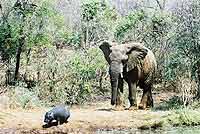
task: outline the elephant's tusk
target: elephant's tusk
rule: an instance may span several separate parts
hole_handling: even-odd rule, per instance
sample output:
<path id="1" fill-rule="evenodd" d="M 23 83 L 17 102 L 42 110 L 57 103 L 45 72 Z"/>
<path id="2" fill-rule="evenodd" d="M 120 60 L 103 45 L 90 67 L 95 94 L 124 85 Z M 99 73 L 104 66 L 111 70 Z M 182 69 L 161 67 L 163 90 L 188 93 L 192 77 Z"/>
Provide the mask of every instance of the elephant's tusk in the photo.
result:
<path id="1" fill-rule="evenodd" d="M 123 78 L 123 72 L 120 73 L 121 78 Z"/>

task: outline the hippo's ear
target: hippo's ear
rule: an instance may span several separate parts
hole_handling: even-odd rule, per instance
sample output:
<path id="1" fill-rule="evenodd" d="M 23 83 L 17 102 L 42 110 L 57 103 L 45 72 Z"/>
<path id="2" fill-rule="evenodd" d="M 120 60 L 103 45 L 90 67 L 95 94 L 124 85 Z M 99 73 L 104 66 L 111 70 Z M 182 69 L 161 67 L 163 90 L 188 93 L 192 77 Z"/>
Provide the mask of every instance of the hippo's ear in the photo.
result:
<path id="1" fill-rule="evenodd" d="M 104 55 L 104 56 L 107 62 L 110 64 L 111 60 L 110 60 L 109 56 L 111 52 L 111 48 L 110 50 L 111 46 L 110 43 L 108 41 L 104 41 L 99 44 L 102 44 L 98 47 L 103 51 Z"/>

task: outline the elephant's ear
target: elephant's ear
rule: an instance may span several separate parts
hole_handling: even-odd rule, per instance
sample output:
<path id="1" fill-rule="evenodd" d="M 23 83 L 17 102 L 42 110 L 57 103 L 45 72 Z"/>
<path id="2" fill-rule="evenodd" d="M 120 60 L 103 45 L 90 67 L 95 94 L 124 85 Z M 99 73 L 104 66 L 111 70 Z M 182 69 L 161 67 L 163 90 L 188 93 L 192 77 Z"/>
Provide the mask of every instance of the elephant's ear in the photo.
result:
<path id="1" fill-rule="evenodd" d="M 148 49 L 141 43 L 133 43 L 131 44 L 124 44 L 126 49 L 126 52 L 129 56 L 129 54 L 133 54 L 135 56 L 140 59 L 144 59 L 148 52 Z"/>
<path id="2" fill-rule="evenodd" d="M 148 52 L 148 50 L 143 44 L 139 43 L 135 43 L 131 44 L 127 44 L 127 46 L 125 43 L 126 47 L 126 53 L 128 56 L 127 67 L 127 71 L 134 69 L 137 66 L 138 67 L 142 65 L 143 61 L 143 60 L 146 56 Z"/>
<path id="3" fill-rule="evenodd" d="M 107 62 L 110 64 L 111 60 L 110 60 L 109 56 L 111 52 L 111 48 L 110 50 L 111 46 L 110 43 L 107 41 L 103 41 L 99 47 L 103 52 L 104 54 L 104 56 Z"/>

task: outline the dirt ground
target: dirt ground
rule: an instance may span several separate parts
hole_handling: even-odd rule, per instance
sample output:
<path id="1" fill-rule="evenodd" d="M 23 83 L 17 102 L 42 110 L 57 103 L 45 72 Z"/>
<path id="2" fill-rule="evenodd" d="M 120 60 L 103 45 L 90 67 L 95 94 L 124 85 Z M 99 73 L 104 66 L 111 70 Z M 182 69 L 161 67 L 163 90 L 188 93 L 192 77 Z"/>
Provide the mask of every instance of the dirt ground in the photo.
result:
<path id="1" fill-rule="evenodd" d="M 49 128 L 43 128 L 43 120 L 45 112 L 49 110 L 49 108 L 33 109 L 29 110 L 15 109 L 0 109 L 0 134 L 8 133 L 6 134 L 25 133 L 43 134 L 50 133 L 98 133 L 102 130 L 119 129 L 128 129 L 137 128 L 144 124 L 149 122 L 158 120 L 164 116 L 165 116 L 169 113 L 165 111 L 153 110 L 143 110 L 127 111 L 129 110 L 117 111 L 113 110 L 113 108 L 110 104 L 110 100 L 109 99 L 99 102 L 92 103 L 92 102 L 83 106 L 74 106 L 70 109 L 71 115 L 69 122 L 59 126 L 53 126 Z M 174 93 L 158 93 L 154 95 L 155 105 L 159 105 L 163 101 L 168 99 L 174 95 Z"/>

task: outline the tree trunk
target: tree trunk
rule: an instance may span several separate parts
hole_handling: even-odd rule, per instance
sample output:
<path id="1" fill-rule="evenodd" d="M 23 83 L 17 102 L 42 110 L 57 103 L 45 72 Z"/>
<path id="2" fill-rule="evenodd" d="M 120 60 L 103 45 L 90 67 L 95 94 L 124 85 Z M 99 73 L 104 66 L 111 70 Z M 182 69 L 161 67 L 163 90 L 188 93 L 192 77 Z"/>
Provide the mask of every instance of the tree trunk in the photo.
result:
<path id="1" fill-rule="evenodd" d="M 23 36 L 19 41 L 19 46 L 17 50 L 16 59 L 15 73 L 14 79 L 16 83 L 17 79 L 18 81 L 19 75 L 20 61 L 21 58 L 22 48 L 24 46 L 24 42 L 25 38 Z"/>
<path id="2" fill-rule="evenodd" d="M 198 88 L 196 98 L 199 99 L 200 99 L 200 68 L 198 68 L 197 73 L 197 83 L 198 81 L 197 85 L 198 83 Z"/>
<path id="3" fill-rule="evenodd" d="M 85 46 L 83 47 L 84 49 L 88 47 L 89 47 L 89 22 L 87 22 L 86 31 L 86 35 Z"/>
<path id="4" fill-rule="evenodd" d="M 99 84 L 100 90 L 104 95 L 104 91 L 102 83 L 103 85 L 103 74 L 104 74 L 101 70 L 100 72 L 100 77 L 99 75 L 100 79 L 99 77 Z"/>
<path id="5" fill-rule="evenodd" d="M 26 67 L 28 65 L 30 60 L 31 48 L 29 48 L 26 54 L 26 59 L 27 57 L 26 62 Z"/>
<path id="6" fill-rule="evenodd" d="M 197 93 L 196 97 L 195 98 L 199 100 L 200 98 L 200 61 L 198 61 L 197 64 L 197 80 L 196 81 L 198 86 Z"/>

